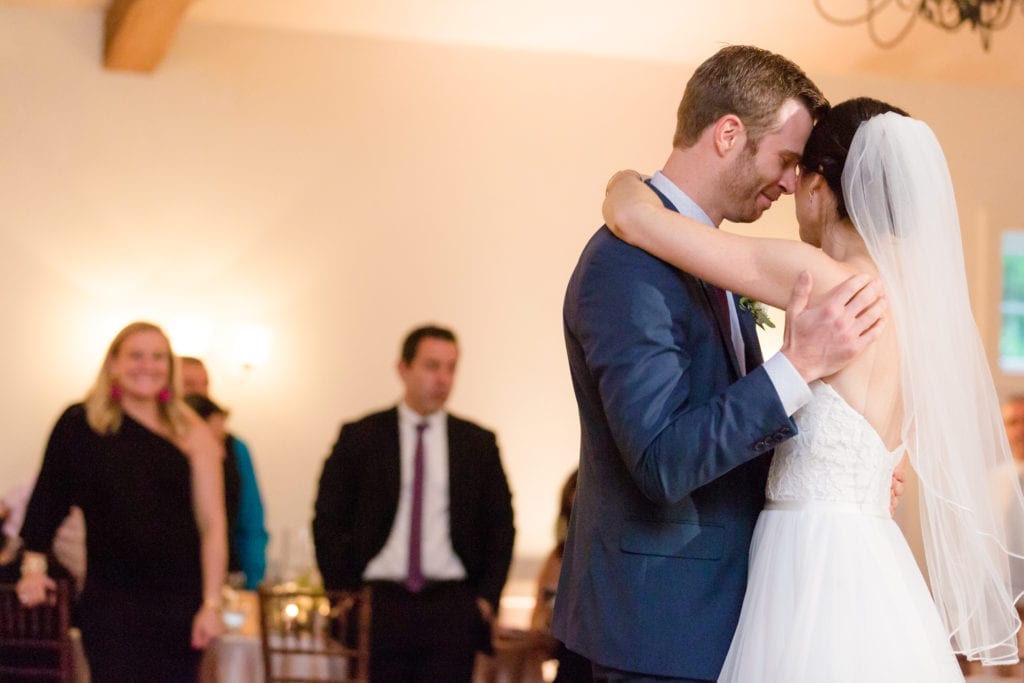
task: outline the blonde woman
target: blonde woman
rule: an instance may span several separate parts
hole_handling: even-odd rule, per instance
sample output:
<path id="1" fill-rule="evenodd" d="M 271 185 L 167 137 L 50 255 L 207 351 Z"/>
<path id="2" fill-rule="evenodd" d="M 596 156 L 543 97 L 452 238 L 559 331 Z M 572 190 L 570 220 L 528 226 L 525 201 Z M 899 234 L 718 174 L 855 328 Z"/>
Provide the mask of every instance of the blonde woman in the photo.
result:
<path id="1" fill-rule="evenodd" d="M 158 326 L 138 321 L 122 329 L 111 343 L 98 376 L 83 402 L 67 408 L 52 431 L 22 529 L 26 550 L 18 592 L 23 605 L 39 604 L 53 584 L 46 574 L 45 554 L 57 527 L 72 505 L 79 505 L 86 519 L 88 571 L 77 612 L 93 683 L 194 682 L 202 649 L 221 632 L 220 595 L 226 572 L 226 529 L 221 468 L 222 449 L 205 425 L 177 396 L 172 352 L 168 338 Z"/>

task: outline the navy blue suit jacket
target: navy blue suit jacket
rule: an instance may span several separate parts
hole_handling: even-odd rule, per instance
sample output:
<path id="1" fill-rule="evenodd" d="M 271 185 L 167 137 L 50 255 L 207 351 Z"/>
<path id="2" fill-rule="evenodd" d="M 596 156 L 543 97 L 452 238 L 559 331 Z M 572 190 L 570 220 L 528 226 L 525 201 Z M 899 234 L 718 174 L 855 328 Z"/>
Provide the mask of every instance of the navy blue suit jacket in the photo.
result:
<path id="1" fill-rule="evenodd" d="M 707 284 L 616 238 L 605 226 L 589 241 L 569 282 L 564 305 L 565 339 L 581 423 L 581 450 L 578 489 L 566 544 L 554 615 L 553 633 L 570 648 L 605 666 L 640 673 L 699 679 L 717 678 L 737 623 L 747 577 L 748 549 L 755 522 L 763 503 L 771 447 L 796 433 L 763 367 L 751 314 L 739 311 L 748 372 L 742 379 L 725 326 L 715 318 Z"/>

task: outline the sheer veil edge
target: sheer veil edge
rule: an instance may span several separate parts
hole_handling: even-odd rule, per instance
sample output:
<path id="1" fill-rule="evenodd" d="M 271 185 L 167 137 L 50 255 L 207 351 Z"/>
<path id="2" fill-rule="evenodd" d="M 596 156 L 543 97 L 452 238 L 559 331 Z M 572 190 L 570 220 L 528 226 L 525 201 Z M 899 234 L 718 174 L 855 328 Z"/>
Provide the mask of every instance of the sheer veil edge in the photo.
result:
<path id="1" fill-rule="evenodd" d="M 842 177 L 844 198 L 850 214 L 882 276 L 899 341 L 903 404 L 902 436 L 921 486 L 922 531 L 932 594 L 955 651 L 990 665 L 1017 662 L 1016 633 L 1021 624 L 1014 604 L 1024 589 L 1024 498 L 1014 474 L 1008 511 L 1001 508 L 994 493 L 1000 477 L 1014 471 L 993 380 L 970 307 L 956 204 L 946 161 L 935 134 L 923 122 L 889 112 L 862 123 L 854 138 Z"/>

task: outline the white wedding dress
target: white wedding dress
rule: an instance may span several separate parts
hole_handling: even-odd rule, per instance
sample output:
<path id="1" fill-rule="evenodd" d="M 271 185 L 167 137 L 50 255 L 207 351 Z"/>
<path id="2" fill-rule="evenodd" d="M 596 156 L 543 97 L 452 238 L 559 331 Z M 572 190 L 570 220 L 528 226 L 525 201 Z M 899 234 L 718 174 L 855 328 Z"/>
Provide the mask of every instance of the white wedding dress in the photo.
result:
<path id="1" fill-rule="evenodd" d="M 889 452 L 872 426 L 825 382 L 812 383 L 813 400 L 794 415 L 800 434 L 776 449 L 767 484 L 767 503 L 758 520 L 750 551 L 750 571 L 739 623 L 719 681 L 735 683 L 937 683 L 964 680 L 922 576 L 906 542 L 889 513 L 891 474 L 902 455 L 902 448 Z"/>

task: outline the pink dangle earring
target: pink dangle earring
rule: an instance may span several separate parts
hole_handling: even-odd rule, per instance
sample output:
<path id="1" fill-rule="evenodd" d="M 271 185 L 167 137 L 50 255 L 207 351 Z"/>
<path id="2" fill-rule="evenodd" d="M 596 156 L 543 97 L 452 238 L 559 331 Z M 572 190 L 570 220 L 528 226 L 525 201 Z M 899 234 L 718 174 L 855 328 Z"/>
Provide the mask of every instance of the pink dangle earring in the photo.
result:
<path id="1" fill-rule="evenodd" d="M 115 402 L 119 401 L 123 394 L 121 387 L 118 384 L 114 383 L 111 385 L 110 396 L 111 400 Z"/>
<path id="2" fill-rule="evenodd" d="M 166 403 L 170 400 L 172 395 L 170 390 L 167 386 L 159 392 L 158 396 L 158 400 L 162 403 Z"/>

